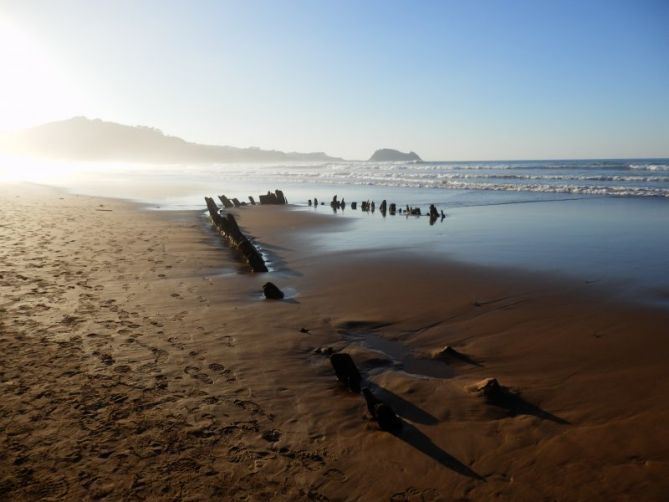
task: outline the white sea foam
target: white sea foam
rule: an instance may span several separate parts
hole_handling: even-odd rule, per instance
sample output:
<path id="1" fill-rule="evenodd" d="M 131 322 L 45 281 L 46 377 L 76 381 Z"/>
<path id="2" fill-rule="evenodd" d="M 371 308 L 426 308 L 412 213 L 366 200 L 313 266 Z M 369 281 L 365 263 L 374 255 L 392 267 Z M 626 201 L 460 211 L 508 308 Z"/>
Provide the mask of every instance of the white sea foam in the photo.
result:
<path id="1" fill-rule="evenodd" d="M 628 168 L 635 170 L 658 171 L 669 171 L 669 164 L 631 164 Z"/>
<path id="2" fill-rule="evenodd" d="M 221 174 L 245 179 L 272 180 L 279 182 L 365 185 L 466 190 L 517 191 L 617 196 L 622 197 L 669 197 L 669 175 L 662 175 L 664 171 L 669 172 L 669 162 L 661 161 L 638 162 L 626 161 L 549 161 L 462 163 L 440 162 L 436 163 L 372 162 L 338 162 L 272 165 L 266 164 L 219 166 Z"/>

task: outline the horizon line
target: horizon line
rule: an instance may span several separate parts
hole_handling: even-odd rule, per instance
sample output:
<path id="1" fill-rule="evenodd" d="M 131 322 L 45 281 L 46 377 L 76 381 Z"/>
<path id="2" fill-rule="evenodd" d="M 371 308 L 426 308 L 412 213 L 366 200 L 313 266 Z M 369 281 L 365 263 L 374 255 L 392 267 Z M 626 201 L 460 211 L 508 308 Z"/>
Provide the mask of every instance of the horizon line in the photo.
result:
<path id="1" fill-rule="evenodd" d="M 634 160 L 669 160 L 669 152 L 664 156 L 647 156 L 603 157 L 596 156 L 580 157 L 531 158 L 498 158 L 456 159 L 452 160 L 442 159 L 431 159 L 427 160 L 422 158 L 418 161 L 407 161 L 413 163 L 448 162 L 454 163 L 491 162 L 539 162 L 562 161 L 594 160 L 609 161 Z M 267 149 L 264 147 L 255 145 L 243 146 L 235 146 L 228 144 L 217 144 L 203 143 L 165 132 L 161 127 L 142 124 L 131 124 L 113 121 L 98 117 L 91 118 L 85 115 L 73 115 L 66 118 L 51 120 L 20 128 L 0 130 L 0 135 L 5 134 L 17 133 L 49 124 L 80 118 L 92 121 L 96 120 L 128 127 L 142 127 L 156 130 L 167 137 L 177 138 L 192 144 L 207 146 L 220 146 L 244 149 Z M 322 153 L 328 156 L 340 159 L 347 162 L 370 162 L 370 159 L 359 159 L 345 158 L 325 151 L 311 150 L 307 152 L 300 152 L 289 150 L 278 150 L 268 147 L 267 151 L 278 151 L 286 153 Z M 374 148 L 372 154 L 381 149 L 398 149 L 390 147 Z M 403 162 L 401 161 L 372 161 L 376 162 Z M 413 152 L 420 156 L 413 148 L 408 151 Z"/>

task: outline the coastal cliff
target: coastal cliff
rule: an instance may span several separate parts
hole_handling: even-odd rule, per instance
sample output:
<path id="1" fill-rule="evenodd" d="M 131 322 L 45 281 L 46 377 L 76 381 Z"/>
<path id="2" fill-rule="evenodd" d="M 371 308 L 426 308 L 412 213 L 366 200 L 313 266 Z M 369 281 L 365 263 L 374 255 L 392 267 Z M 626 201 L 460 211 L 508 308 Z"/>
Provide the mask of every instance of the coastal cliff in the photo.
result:
<path id="1" fill-rule="evenodd" d="M 122 161 L 156 163 L 280 162 L 291 161 L 332 161 L 341 159 L 329 156 L 321 152 L 308 153 L 288 152 L 261 149 L 256 147 L 244 148 L 229 146 L 198 144 L 165 134 L 158 129 L 144 126 L 132 126 L 83 117 L 75 117 L 67 120 L 53 122 L 14 133 L 0 139 L 0 149 L 11 153 L 28 154 L 57 159 L 95 161 Z"/>

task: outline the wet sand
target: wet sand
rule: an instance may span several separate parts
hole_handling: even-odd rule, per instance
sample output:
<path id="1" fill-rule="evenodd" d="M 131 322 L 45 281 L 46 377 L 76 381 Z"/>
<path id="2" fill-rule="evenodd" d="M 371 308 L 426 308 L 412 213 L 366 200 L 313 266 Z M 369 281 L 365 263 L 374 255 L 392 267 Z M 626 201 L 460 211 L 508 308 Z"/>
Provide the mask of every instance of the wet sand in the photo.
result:
<path id="1" fill-rule="evenodd" d="M 669 491 L 669 366 L 667 362 L 669 313 L 613 302 L 592 284 L 385 253 L 315 253 L 308 245 L 310 228 L 329 229 L 334 240 L 347 224 L 331 218 L 273 206 L 238 210 L 240 225 L 266 249 L 276 270 L 268 274 L 248 274 L 199 212 L 157 213 L 123 201 L 77 196 L 38 186 L 1 185 L 0 200 L 0 498 L 8 500 L 140 499 L 173 500 L 474 500 L 665 500 Z M 368 418 L 362 398 L 339 387 L 325 354 L 331 350 L 350 352 L 373 391 L 393 407 L 405 423 L 401 434 L 384 433 Z M 489 403 L 473 387 L 489 376 L 516 392 L 501 402 Z M 260 287 L 269 279 L 288 293 L 285 301 L 263 301 Z M 454 347 L 463 356 L 434 358 L 445 344 Z"/>

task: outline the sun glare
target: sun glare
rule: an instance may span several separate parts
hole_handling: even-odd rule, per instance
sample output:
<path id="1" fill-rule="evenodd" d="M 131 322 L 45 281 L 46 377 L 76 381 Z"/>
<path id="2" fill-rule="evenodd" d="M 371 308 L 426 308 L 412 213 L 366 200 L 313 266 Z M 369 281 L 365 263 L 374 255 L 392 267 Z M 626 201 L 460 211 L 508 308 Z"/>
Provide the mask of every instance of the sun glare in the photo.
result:
<path id="1" fill-rule="evenodd" d="M 68 82 L 71 78 L 46 45 L 37 38 L 6 18 L 0 18 L 0 130 L 11 130 L 30 126 L 46 121 L 63 118 L 72 114 L 72 109 L 77 107 L 75 89 Z"/>

